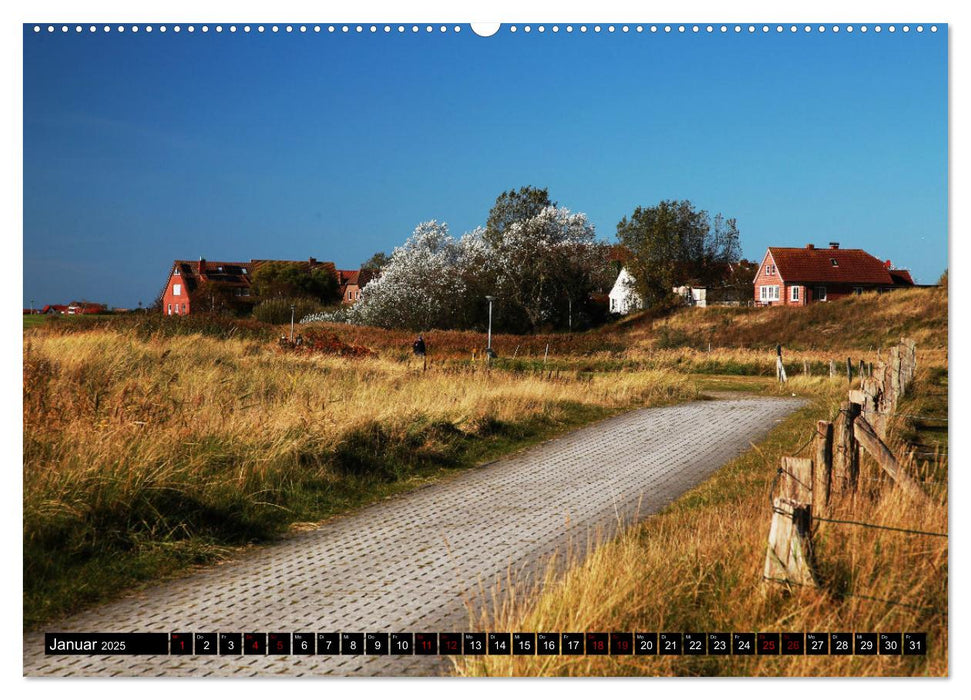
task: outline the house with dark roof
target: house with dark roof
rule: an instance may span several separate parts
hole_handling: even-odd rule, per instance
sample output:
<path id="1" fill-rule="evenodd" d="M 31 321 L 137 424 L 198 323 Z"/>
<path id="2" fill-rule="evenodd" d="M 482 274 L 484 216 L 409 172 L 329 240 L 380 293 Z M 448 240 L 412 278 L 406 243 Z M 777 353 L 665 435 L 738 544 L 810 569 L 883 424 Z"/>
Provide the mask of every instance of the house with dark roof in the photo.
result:
<path id="1" fill-rule="evenodd" d="M 312 257 L 303 261 L 290 261 L 252 260 L 248 262 L 227 262 L 211 261 L 201 258 L 197 261 L 185 260 L 174 260 L 162 295 L 162 313 L 166 315 L 186 315 L 193 312 L 193 300 L 195 296 L 197 307 L 195 311 L 212 311 L 216 300 L 200 299 L 195 293 L 206 285 L 219 290 L 223 303 L 232 302 L 233 306 L 241 308 L 251 307 L 259 301 L 252 287 L 252 276 L 261 265 L 272 262 L 280 262 L 295 265 L 307 270 L 324 269 L 337 276 L 335 263 L 319 261 Z"/>
<path id="2" fill-rule="evenodd" d="M 831 242 L 827 248 L 817 248 L 811 243 L 802 248 L 768 247 L 755 278 L 754 300 L 757 306 L 791 305 L 802 306 L 817 302 L 823 302 L 869 291 L 883 292 L 915 285 L 908 270 L 893 268 L 890 261 L 883 261 L 860 249 L 842 249 L 837 242 Z"/>
<path id="3" fill-rule="evenodd" d="M 375 276 L 375 271 L 368 269 L 363 269 L 359 270 L 337 270 L 338 282 L 338 288 L 342 304 L 351 304 L 357 301 L 361 298 L 361 291 Z"/>

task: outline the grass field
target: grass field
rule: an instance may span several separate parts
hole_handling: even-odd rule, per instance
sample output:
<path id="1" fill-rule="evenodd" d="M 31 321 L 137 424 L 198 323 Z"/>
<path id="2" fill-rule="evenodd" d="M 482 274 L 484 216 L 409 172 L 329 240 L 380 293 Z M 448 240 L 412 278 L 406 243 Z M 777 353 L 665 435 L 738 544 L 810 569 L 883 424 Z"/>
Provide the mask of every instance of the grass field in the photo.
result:
<path id="1" fill-rule="evenodd" d="M 483 366 L 421 370 L 420 364 L 377 356 L 350 358 L 283 352 L 273 343 L 189 335 L 141 339 L 106 329 L 79 333 L 30 333 L 24 344 L 24 607 L 26 624 L 34 625 L 111 595 L 121 589 L 228 553 L 228 548 L 270 538 L 298 521 L 315 521 L 618 411 L 694 398 L 696 387 L 679 373 L 661 370 L 592 374 L 487 371 Z"/>
<path id="2" fill-rule="evenodd" d="M 273 539 L 286 531 L 411 488 L 599 418 L 631 408 L 690 400 L 709 390 L 812 395 L 814 403 L 784 423 L 765 443 L 626 537 L 591 552 L 589 559 L 550 579 L 560 599 L 517 591 L 502 611 L 488 611 L 481 623 L 565 630 L 710 627 L 764 629 L 784 619 L 802 624 L 875 624 L 873 608 L 847 598 L 815 600 L 810 609 L 831 617 L 789 618 L 802 594 L 763 593 L 757 584 L 767 520 L 765 489 L 780 454 L 790 454 L 816 418 L 828 413 L 847 387 L 845 377 L 828 378 L 830 360 L 874 361 L 882 337 L 917 336 L 922 386 L 938 388 L 912 398 L 911 414 L 947 416 L 947 296 L 934 289 L 881 296 L 868 295 L 826 305 L 828 322 L 859 330 L 862 336 L 820 332 L 816 309 L 689 309 L 662 320 L 645 315 L 589 333 L 494 337 L 501 358 L 488 367 L 481 358 L 482 334 L 430 331 L 427 372 L 409 354 L 412 333 L 323 324 L 298 329 L 326 351 L 285 350 L 276 343 L 283 329 L 250 321 L 197 317 L 128 316 L 48 320 L 24 331 L 24 623 L 29 629 L 125 591 L 232 555 L 239 548 Z M 464 673 L 777 673 L 771 666 L 713 667 L 669 659 L 653 667 L 619 667 L 588 659 L 564 666 L 466 666 Z M 946 456 L 947 434 L 937 421 L 898 425 L 899 438 Z M 906 576 L 884 577 L 888 586 L 916 586 L 917 595 L 946 608 L 945 598 L 905 566 Z M 914 561 L 915 554 L 875 540 L 865 546 L 887 555 L 866 566 Z M 775 342 L 783 342 L 792 382 L 782 389 L 774 381 Z M 923 466 L 922 479 L 946 480 L 946 458 Z M 895 504 L 874 502 L 872 517 L 910 517 Z M 598 576 L 611 578 L 613 593 L 600 600 L 590 591 Z M 838 553 L 848 542 L 822 532 L 822 545 Z M 680 545 L 672 567 L 664 559 L 673 541 Z M 919 550 L 946 561 L 946 550 Z M 738 515 L 725 522 L 725 508 Z M 805 362 L 813 376 L 801 376 Z"/>
<path id="3" fill-rule="evenodd" d="M 612 541 L 591 545 L 583 561 L 552 563 L 543 581 L 513 586 L 492 610 L 469 611 L 479 629 L 526 631 L 742 631 L 793 632 L 816 631 L 928 632 L 930 654 L 926 657 L 611 656 L 463 657 L 455 661 L 458 675 L 505 675 L 624 676 L 628 675 L 843 676 L 947 675 L 948 661 L 947 539 L 821 522 L 814 538 L 822 583 L 819 590 L 761 581 L 771 512 L 769 496 L 781 456 L 799 455 L 820 416 L 831 416 L 846 392 L 845 385 L 823 378 L 792 379 L 788 388 L 815 397 L 812 403 L 787 419 L 766 440 L 658 514 Z M 934 533 L 947 533 L 946 455 L 917 466 L 933 504 L 923 507 L 893 488 L 874 465 L 865 460 L 859 493 L 838 498 L 827 517 Z M 912 396 L 901 407 L 901 413 L 946 414 L 946 375 L 933 368 L 920 371 Z M 899 427 L 896 436 L 927 437 L 912 425 Z"/>

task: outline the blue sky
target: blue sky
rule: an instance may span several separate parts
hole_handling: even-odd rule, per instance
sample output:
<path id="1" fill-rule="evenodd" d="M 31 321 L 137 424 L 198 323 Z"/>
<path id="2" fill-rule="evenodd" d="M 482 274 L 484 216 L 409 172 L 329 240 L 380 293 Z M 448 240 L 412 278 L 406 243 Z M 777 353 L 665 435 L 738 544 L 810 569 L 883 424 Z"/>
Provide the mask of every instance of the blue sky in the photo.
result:
<path id="1" fill-rule="evenodd" d="M 24 33 L 24 305 L 85 299 L 126 307 L 151 302 L 164 284 L 168 265 L 176 258 L 238 259 L 315 257 L 353 268 L 377 250 L 391 251 L 424 219 L 446 220 L 456 235 L 483 223 L 497 194 L 525 184 L 548 187 L 559 204 L 588 214 L 602 239 L 613 240 L 620 217 L 665 198 L 690 199 L 700 208 L 737 217 L 745 256 L 759 257 L 767 245 L 821 245 L 833 239 L 910 268 L 919 282 L 934 282 L 947 265 L 947 32 L 777 33 L 508 33 L 482 39 L 469 31 L 441 33 L 157 33 Z"/>

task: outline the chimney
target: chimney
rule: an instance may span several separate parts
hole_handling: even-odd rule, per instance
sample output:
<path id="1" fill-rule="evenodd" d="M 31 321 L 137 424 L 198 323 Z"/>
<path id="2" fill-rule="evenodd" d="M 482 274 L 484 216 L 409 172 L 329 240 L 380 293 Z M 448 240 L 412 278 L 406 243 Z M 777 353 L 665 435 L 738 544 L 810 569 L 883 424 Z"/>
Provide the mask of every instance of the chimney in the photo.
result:
<path id="1" fill-rule="evenodd" d="M 204 275 L 206 271 L 206 261 L 204 257 L 199 257 L 199 276 Z"/>
<path id="2" fill-rule="evenodd" d="M 839 242 L 835 242 L 831 241 L 830 243 L 829 241 L 829 248 L 832 249 L 839 249 Z"/>
<path id="3" fill-rule="evenodd" d="M 884 264 L 885 265 L 885 269 L 889 270 L 893 269 L 891 260 L 886 260 Z"/>
<path id="4" fill-rule="evenodd" d="M 309 260 L 310 266 L 314 266 L 317 262 L 316 258 L 314 257 L 310 257 Z"/>
<path id="5" fill-rule="evenodd" d="M 810 243 L 811 244 L 808 244 L 804 247 L 808 250 L 814 250 L 815 248 L 814 244 Z"/>

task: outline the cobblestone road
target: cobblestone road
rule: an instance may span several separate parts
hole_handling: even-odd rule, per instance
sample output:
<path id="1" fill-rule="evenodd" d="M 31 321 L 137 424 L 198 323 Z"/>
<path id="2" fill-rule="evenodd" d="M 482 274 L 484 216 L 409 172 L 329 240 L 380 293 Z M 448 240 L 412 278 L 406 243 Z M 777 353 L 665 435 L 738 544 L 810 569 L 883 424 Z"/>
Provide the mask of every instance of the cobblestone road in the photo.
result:
<path id="1" fill-rule="evenodd" d="M 450 479 L 360 510 L 227 563 L 104 605 L 52 626 L 49 631 L 152 632 L 458 632 L 470 627 L 466 599 L 490 588 L 511 569 L 519 579 L 538 574 L 554 551 L 585 542 L 592 531 L 615 532 L 618 526 L 657 511 L 759 439 L 802 402 L 795 399 L 742 398 L 639 410 L 608 419 Z M 42 633 L 24 634 L 24 674 L 31 676 L 166 676 L 431 675 L 446 671 L 448 662 L 444 657 L 396 656 L 44 656 Z"/>

